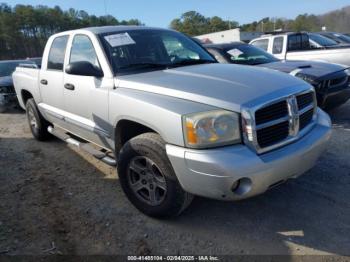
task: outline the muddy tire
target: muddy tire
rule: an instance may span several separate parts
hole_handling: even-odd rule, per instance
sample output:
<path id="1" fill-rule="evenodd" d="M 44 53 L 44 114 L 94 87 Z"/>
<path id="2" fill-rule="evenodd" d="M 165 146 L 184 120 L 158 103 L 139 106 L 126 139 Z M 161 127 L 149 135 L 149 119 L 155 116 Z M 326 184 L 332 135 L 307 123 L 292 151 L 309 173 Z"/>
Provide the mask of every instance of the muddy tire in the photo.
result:
<path id="1" fill-rule="evenodd" d="M 46 130 L 50 124 L 49 122 L 45 120 L 37 108 L 37 107 L 33 98 L 27 100 L 26 105 L 26 113 L 29 125 L 34 138 L 40 141 L 45 141 L 52 137 L 50 133 Z"/>
<path id="2" fill-rule="evenodd" d="M 191 203 L 193 196 L 183 190 L 179 183 L 166 153 L 165 144 L 161 137 L 155 133 L 145 133 L 133 138 L 124 145 L 120 153 L 118 161 L 118 174 L 122 189 L 132 204 L 143 213 L 149 216 L 161 218 L 177 216 Z"/>

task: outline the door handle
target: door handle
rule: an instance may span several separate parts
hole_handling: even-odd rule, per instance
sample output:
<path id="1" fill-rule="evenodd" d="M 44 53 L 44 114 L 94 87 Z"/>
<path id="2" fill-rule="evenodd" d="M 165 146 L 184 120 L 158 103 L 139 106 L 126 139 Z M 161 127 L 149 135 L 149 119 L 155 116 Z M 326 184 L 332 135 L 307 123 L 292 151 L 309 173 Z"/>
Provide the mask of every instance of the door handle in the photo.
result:
<path id="1" fill-rule="evenodd" d="M 48 83 L 49 82 L 45 79 L 43 79 L 39 82 L 43 85 L 47 85 Z"/>
<path id="2" fill-rule="evenodd" d="M 67 83 L 63 86 L 67 89 L 70 90 L 74 90 L 75 88 L 75 86 L 73 84 Z"/>

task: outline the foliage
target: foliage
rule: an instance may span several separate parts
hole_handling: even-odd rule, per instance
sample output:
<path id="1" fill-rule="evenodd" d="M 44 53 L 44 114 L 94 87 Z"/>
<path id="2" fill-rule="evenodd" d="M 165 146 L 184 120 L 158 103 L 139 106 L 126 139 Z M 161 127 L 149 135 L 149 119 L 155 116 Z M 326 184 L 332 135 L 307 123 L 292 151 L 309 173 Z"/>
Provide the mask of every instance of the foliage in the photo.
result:
<path id="1" fill-rule="evenodd" d="M 190 11 L 183 14 L 180 18 L 174 19 L 171 23 L 170 27 L 176 30 L 187 34 L 191 36 L 199 35 L 214 32 L 220 31 L 227 30 L 231 28 L 235 28 L 239 25 L 238 22 L 234 21 L 223 20 L 223 19 L 217 16 L 211 17 L 206 17 L 197 12 L 193 11 Z"/>
<path id="2" fill-rule="evenodd" d="M 92 26 L 115 25 L 142 25 L 138 19 L 124 20 L 120 21 L 111 15 L 101 16 L 90 15 L 84 11 L 71 8 L 69 10 L 63 11 L 58 5 L 53 8 L 40 5 L 35 7 L 28 5 L 17 5 L 12 7 L 4 3 L 0 5 L 0 59 L 11 59 L 41 56 L 46 42 L 49 36 L 57 32 L 74 29 Z M 240 25 L 235 21 L 225 20 L 217 16 L 211 17 L 206 17 L 195 11 L 190 11 L 185 13 L 179 18 L 172 20 L 170 27 L 174 29 L 192 36 L 225 30 L 240 27 L 242 31 L 257 31 L 262 32 L 272 31 L 278 29 L 294 31 L 320 31 L 324 25 L 329 31 L 350 32 L 350 6 L 326 14 L 317 16 L 308 14 L 301 14 L 294 19 L 272 18 L 267 17 L 260 20 L 247 24 Z"/>
<path id="3" fill-rule="evenodd" d="M 49 36 L 57 32 L 91 26 L 116 25 L 141 25 L 140 21 L 136 19 L 119 21 L 114 17 L 109 15 L 101 16 L 90 15 L 84 11 L 71 8 L 65 12 L 58 6 L 51 8 L 41 5 L 34 7 L 30 5 L 17 5 L 13 8 L 3 2 L 0 6 L 0 59 L 12 59 L 21 58 L 42 56 L 43 49 Z"/>
<path id="4" fill-rule="evenodd" d="M 253 31 L 266 32 L 277 30 L 302 31 L 321 31 L 324 25 L 329 31 L 345 32 L 350 33 L 350 6 L 341 9 L 317 16 L 310 14 L 301 14 L 294 19 L 274 18 L 267 17 L 257 21 L 247 24 L 240 25 L 234 21 L 225 21 L 219 17 L 206 17 L 195 11 L 190 11 L 183 14 L 180 18 L 174 19 L 171 23 L 170 27 L 174 29 L 193 36 L 225 30 L 232 28 L 240 27 L 242 31 L 255 32 Z"/>

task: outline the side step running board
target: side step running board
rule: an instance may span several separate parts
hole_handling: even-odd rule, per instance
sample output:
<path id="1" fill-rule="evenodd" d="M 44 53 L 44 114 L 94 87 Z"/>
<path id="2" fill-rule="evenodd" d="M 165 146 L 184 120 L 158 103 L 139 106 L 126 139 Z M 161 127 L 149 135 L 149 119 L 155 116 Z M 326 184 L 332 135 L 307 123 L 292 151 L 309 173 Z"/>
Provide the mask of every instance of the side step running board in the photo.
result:
<path id="1" fill-rule="evenodd" d="M 86 152 L 92 155 L 96 158 L 107 164 L 111 166 L 116 166 L 116 160 L 112 157 L 110 156 L 106 153 L 96 149 L 91 144 L 87 143 L 80 142 L 77 140 L 73 138 L 68 134 L 62 131 L 56 130 L 54 127 L 50 126 L 48 128 L 48 132 L 69 144 L 73 145 Z"/>

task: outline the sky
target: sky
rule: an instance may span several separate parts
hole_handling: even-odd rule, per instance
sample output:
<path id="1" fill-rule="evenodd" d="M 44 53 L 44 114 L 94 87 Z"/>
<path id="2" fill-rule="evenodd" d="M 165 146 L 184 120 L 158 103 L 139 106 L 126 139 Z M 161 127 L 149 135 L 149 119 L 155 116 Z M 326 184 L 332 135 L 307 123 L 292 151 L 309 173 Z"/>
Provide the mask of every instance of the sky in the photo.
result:
<path id="1" fill-rule="evenodd" d="M 297 15 L 305 13 L 314 14 L 320 14 L 346 6 L 350 4 L 350 0 L 253 0 L 171 0 L 173 1 L 165 0 L 98 0 L 63 0 L 59 1 L 49 0 L 30 0 L 12 1 L 0 0 L 0 2 L 4 2 L 12 6 L 17 4 L 46 5 L 52 7 L 56 5 L 60 6 L 64 10 L 71 8 L 87 11 L 89 14 L 100 15 L 109 14 L 114 16 L 119 20 L 135 18 L 140 20 L 148 26 L 168 27 L 172 19 L 180 17 L 183 12 L 190 11 L 196 11 L 206 16 L 218 16 L 224 19 L 228 19 L 237 21 L 241 24 L 248 23 L 267 17 L 274 17 L 295 18 Z"/>

